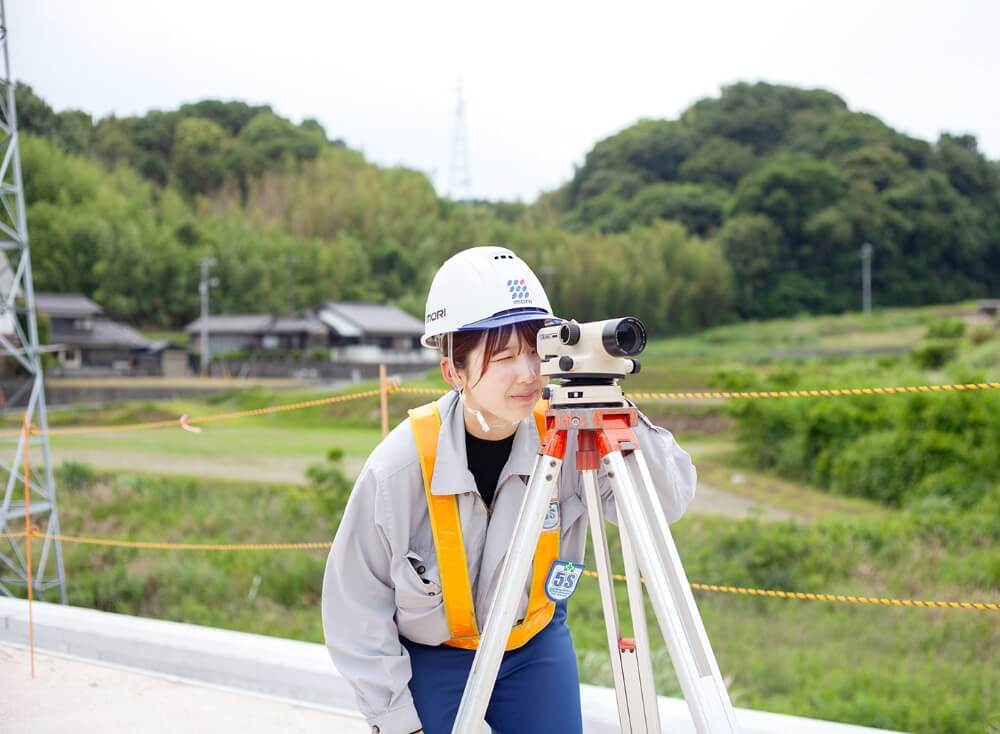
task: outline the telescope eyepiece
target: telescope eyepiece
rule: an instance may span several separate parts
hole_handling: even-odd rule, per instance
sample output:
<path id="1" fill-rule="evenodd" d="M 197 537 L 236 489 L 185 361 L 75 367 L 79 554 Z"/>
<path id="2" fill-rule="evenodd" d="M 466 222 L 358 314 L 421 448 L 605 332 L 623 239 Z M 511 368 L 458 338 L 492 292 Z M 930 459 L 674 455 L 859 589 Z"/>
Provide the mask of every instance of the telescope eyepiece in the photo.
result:
<path id="1" fill-rule="evenodd" d="M 579 342 L 581 334 L 580 326 L 575 320 L 564 323 L 560 331 L 560 339 L 563 344 L 570 346 L 575 345 Z"/>

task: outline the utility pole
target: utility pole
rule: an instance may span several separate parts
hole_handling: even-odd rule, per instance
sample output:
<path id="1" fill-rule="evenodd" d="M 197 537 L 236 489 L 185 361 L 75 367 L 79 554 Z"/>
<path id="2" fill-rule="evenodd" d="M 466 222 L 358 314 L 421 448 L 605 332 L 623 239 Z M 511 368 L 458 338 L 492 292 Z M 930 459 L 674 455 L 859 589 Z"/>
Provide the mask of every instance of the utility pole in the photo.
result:
<path id="1" fill-rule="evenodd" d="M 866 315 L 870 315 L 872 306 L 871 297 L 871 262 L 873 251 L 873 246 L 866 241 L 861 248 L 862 266 L 863 312 Z"/>
<path id="2" fill-rule="evenodd" d="M 219 284 L 219 279 L 215 277 L 209 277 L 209 269 L 217 264 L 215 258 L 202 258 L 201 263 L 201 275 L 199 285 L 199 291 L 201 304 L 200 335 L 201 358 L 200 371 L 203 376 L 209 376 L 209 369 L 211 356 L 210 352 L 209 331 L 208 323 L 209 313 L 210 288 Z"/>
<path id="3" fill-rule="evenodd" d="M 58 586 L 60 603 L 67 604 L 67 598 L 56 491 L 49 444 L 43 366 L 39 341 L 15 106 L 15 87 L 11 76 L 4 2 L 0 0 L 0 43 L 4 67 L 0 85 L 0 234 L 0 268 L 4 273 L 0 287 L 0 354 L 10 363 L 17 363 L 27 378 L 4 402 L 2 413 L 23 410 L 18 405 L 24 397 L 22 425 L 32 430 L 23 429 L 14 437 L 0 438 L 0 478 L 4 486 L 0 511 L 0 534 L 27 533 L 26 537 L 7 537 L 0 541 L 0 595 L 13 597 L 15 586 L 24 589 L 28 598 L 43 598 L 46 590 Z M 33 556 L 34 538 L 42 537 L 40 556 Z M 23 309 L 15 305 L 19 296 L 23 296 Z M 14 449 L 12 457 L 6 450 L 12 444 Z"/>
<path id="4" fill-rule="evenodd" d="M 293 255 L 285 255 L 283 259 L 286 265 L 287 281 L 287 309 L 289 317 L 293 317 L 295 313 L 295 305 L 294 282 L 293 271 L 294 265 L 298 262 L 298 258 Z"/>

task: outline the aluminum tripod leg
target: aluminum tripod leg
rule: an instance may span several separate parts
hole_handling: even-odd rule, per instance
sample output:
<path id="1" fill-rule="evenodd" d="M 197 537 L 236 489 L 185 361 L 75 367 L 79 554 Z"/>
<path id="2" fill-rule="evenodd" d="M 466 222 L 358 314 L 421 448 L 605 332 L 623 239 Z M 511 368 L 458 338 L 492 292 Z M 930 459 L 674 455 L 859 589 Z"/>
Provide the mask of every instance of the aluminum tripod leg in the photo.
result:
<path id="1" fill-rule="evenodd" d="M 660 728 L 642 591 L 638 569 L 625 533 L 621 533 L 634 640 L 626 640 L 622 638 L 606 534 L 603 510 L 599 495 L 596 470 L 583 470 L 581 474 L 586 497 L 596 568 L 601 596 L 622 734 L 659 734 Z"/>
<path id="2" fill-rule="evenodd" d="M 643 695 L 643 710 L 649 732 L 661 732 L 652 661 L 652 652 L 646 619 L 644 592 L 639 569 L 632 549 L 632 545 L 626 532 L 620 532 L 620 540 L 622 547 L 627 589 L 637 657 L 639 682 Z"/>
<path id="3" fill-rule="evenodd" d="M 546 451 L 554 448 L 555 456 L 541 454 L 537 457 L 514 531 L 511 545 L 502 567 L 495 596 L 477 649 L 452 730 L 452 734 L 468 734 L 475 731 L 482 725 L 520 600 L 527 583 L 528 576 L 547 508 L 551 499 L 558 499 L 558 479 L 565 447 L 565 434 L 559 434 L 546 447 Z"/>
<path id="4" fill-rule="evenodd" d="M 697 731 L 701 734 L 737 734 L 739 730 L 728 694 L 695 603 L 691 590 L 641 451 L 636 449 L 626 457 L 617 449 L 604 454 L 601 459 L 615 495 L 621 525 L 631 541 L 676 672 Z"/>

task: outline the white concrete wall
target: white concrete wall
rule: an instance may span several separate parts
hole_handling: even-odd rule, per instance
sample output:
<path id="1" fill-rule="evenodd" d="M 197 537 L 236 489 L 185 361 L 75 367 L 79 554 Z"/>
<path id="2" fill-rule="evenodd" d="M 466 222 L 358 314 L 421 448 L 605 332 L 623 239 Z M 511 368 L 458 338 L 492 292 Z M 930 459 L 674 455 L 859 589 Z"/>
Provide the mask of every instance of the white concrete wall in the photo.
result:
<path id="1" fill-rule="evenodd" d="M 352 690 L 336 671 L 324 645 L 160 620 L 148 619 L 35 601 L 32 606 L 35 645 L 38 649 L 174 675 L 189 679 L 352 711 L 357 711 Z M 736 715 L 745 734 L 885 734 L 884 730 L 853 726 L 737 708 Z M 582 694 L 586 734 L 612 734 L 619 731 L 614 690 L 584 684 Z M 26 601 L 0 596 L 0 640 L 24 646 L 28 643 L 28 606 Z M 672 734 L 695 734 L 684 700 L 660 697 L 661 724 Z"/>

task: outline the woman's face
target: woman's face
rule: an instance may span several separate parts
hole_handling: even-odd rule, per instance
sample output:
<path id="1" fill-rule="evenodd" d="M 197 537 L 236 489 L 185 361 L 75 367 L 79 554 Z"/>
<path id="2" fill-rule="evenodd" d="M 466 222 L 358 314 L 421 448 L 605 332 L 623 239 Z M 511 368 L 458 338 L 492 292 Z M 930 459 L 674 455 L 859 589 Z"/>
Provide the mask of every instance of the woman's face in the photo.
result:
<path id="1" fill-rule="evenodd" d="M 540 373 L 540 359 L 533 344 L 529 344 L 520 338 L 516 329 L 512 331 L 507 343 L 494 354 L 484 373 L 481 369 L 486 340 L 482 339 L 466 360 L 468 367 L 457 369 L 466 398 L 470 406 L 483 412 L 489 421 L 496 420 L 514 422 L 522 420 L 531 414 L 547 381 Z"/>

